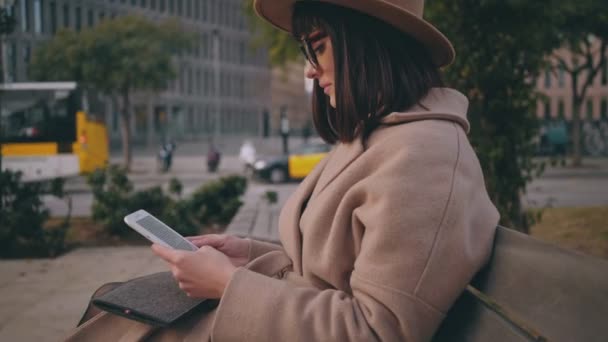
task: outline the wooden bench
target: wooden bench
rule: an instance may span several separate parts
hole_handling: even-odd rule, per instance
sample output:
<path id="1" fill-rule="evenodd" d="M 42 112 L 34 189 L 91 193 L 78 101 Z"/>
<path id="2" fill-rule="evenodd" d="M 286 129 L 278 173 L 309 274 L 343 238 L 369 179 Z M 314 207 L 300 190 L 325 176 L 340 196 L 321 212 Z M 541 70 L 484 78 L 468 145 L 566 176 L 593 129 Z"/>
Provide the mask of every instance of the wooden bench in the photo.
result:
<path id="1" fill-rule="evenodd" d="M 493 255 L 489 263 L 475 278 L 449 312 L 432 342 L 463 341 L 469 342 L 536 341 L 593 342 L 608 342 L 608 261 L 565 250 L 545 243 L 523 234 L 498 226 Z"/>

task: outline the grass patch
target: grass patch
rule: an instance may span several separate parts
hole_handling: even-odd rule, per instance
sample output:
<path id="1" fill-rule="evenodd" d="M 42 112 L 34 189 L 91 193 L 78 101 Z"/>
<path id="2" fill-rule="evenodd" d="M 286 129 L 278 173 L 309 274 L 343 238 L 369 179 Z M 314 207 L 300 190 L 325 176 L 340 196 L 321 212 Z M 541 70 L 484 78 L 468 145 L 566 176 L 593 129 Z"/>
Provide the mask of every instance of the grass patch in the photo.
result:
<path id="1" fill-rule="evenodd" d="M 565 248 L 572 249 L 588 254 L 604 258 L 608 258 L 608 206 L 602 207 L 564 208 L 547 208 L 543 210 L 541 222 L 534 225 L 530 231 L 531 235 L 538 238 L 558 245 Z"/>

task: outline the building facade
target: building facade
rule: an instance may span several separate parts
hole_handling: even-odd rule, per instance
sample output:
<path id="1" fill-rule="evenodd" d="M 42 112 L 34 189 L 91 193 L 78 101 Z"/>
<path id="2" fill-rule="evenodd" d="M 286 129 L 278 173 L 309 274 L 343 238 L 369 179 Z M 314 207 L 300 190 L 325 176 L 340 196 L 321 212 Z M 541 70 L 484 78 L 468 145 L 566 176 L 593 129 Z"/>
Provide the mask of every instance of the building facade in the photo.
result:
<path id="1" fill-rule="evenodd" d="M 563 69 L 559 68 L 556 71 L 547 69 L 537 81 L 537 89 L 547 97 L 546 100 L 540 101 L 537 106 L 537 117 L 540 119 L 551 120 L 561 119 L 569 122 L 572 118 L 573 105 L 572 100 L 572 76 Z M 608 63 L 604 63 L 603 67 L 596 76 L 593 82 L 588 88 L 585 99 L 582 106 L 581 119 L 585 121 L 589 121 L 608 120 Z M 565 50 L 561 50 L 560 53 L 566 61 L 572 61 L 572 54 Z M 585 81 L 587 76 L 583 72 L 579 79 L 579 83 Z M 554 60 L 554 64 L 558 64 Z"/>
<path id="2" fill-rule="evenodd" d="M 139 15 L 158 21 L 171 17 L 178 17 L 183 28 L 198 35 L 198 42 L 190 52 L 178 58 L 176 63 L 177 78 L 169 83 L 164 91 L 157 93 L 138 93 L 133 96 L 132 120 L 131 124 L 133 140 L 136 144 L 155 144 L 163 138 L 204 140 L 215 132 L 215 119 L 220 117 L 220 133 L 224 136 L 238 135 L 259 136 L 272 129 L 263 126 L 271 124 L 266 116 L 276 111 L 271 105 L 271 93 L 272 71 L 268 63 L 267 50 L 263 48 L 255 49 L 251 47 L 252 36 L 239 0 L 15 0 L 13 8 L 18 24 L 17 30 L 6 39 L 4 52 L 5 78 L 7 82 L 20 82 L 29 81 L 27 70 L 33 53 L 37 46 L 62 28 L 77 30 L 93 26 L 105 19 L 125 15 Z M 115 143 L 120 140 L 118 114 L 108 100 L 105 117 L 111 140 Z M 216 41 L 219 45 L 219 57 L 216 62 L 213 48 Z M 219 97 L 216 90 L 216 76 L 219 80 Z"/>
<path id="3" fill-rule="evenodd" d="M 572 75 L 562 68 L 547 69 L 538 79 L 536 86 L 538 91 L 546 96 L 538 102 L 536 113 L 541 122 L 540 141 L 541 149 L 548 153 L 559 151 L 559 153 L 567 153 L 571 147 L 573 104 Z M 580 109 L 582 153 L 586 155 L 597 156 L 608 156 L 608 63 L 604 63 L 587 90 Z M 577 58 L 569 51 L 565 49 L 556 50 L 557 56 L 571 65 L 577 62 Z M 592 40 L 594 65 L 598 64 L 600 57 L 600 40 Z M 578 78 L 579 92 L 587 78 L 586 71 L 582 71 Z M 557 57 L 553 57 L 550 64 L 558 65 Z M 579 63 L 583 62 L 579 56 Z"/>

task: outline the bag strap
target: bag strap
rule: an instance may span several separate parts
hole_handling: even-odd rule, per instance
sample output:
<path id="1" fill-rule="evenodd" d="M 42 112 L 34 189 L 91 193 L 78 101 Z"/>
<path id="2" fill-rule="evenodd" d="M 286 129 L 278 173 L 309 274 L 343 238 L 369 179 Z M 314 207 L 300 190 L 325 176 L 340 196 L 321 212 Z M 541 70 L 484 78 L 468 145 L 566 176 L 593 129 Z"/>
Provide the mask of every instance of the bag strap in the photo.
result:
<path id="1" fill-rule="evenodd" d="M 112 341 L 125 342 L 142 341 L 148 337 L 159 328 L 155 327 L 105 312 L 102 312 L 91 319 L 70 333 L 64 341 L 69 342 L 98 342 Z"/>

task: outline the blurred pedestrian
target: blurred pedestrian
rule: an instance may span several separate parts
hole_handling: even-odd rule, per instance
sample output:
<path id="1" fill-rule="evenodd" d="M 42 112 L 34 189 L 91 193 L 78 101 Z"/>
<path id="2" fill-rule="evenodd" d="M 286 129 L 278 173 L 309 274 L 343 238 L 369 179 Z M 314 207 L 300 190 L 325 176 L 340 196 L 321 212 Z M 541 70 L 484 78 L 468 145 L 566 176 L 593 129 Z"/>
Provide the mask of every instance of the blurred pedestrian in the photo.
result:
<path id="1" fill-rule="evenodd" d="M 217 171 L 218 168 L 221 160 L 221 154 L 220 152 L 213 143 L 210 143 L 209 146 L 207 153 L 207 163 L 208 171 L 212 173 Z"/>
<path id="2" fill-rule="evenodd" d="M 239 158 L 243 164 L 246 175 L 253 171 L 253 165 L 256 159 L 256 150 L 253 144 L 250 140 L 245 140 L 241 146 L 239 154 Z"/>

